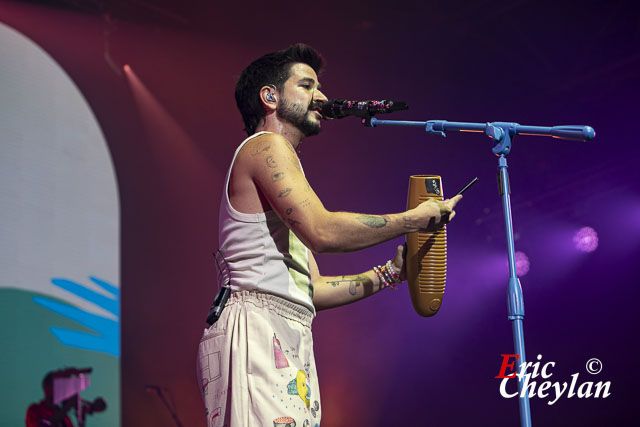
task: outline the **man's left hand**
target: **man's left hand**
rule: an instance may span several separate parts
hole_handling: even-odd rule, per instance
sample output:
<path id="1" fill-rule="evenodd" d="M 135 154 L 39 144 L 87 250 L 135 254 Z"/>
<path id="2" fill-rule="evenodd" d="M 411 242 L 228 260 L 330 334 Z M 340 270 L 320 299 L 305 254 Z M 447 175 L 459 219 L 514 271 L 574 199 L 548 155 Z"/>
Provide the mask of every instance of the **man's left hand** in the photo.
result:
<path id="1" fill-rule="evenodd" d="M 392 260 L 391 265 L 395 272 L 399 275 L 402 282 L 406 280 L 405 252 L 405 246 L 400 244 L 397 248 L 394 258 Z"/>

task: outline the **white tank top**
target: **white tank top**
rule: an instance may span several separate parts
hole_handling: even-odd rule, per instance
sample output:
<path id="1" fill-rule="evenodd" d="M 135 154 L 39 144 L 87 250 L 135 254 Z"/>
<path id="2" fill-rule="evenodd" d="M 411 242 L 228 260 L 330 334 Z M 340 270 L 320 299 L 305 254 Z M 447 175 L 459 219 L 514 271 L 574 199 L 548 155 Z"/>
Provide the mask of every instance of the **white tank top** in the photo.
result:
<path id="1" fill-rule="evenodd" d="M 271 210 L 264 213 L 247 214 L 235 210 L 231 205 L 229 198 L 229 184 L 232 168 L 238 154 L 244 145 L 253 138 L 269 132 L 258 132 L 245 139 L 237 148 L 226 176 L 219 214 L 219 246 L 229 266 L 232 291 L 252 290 L 276 295 L 309 308 L 315 316 L 315 309 L 312 302 L 313 288 L 310 280 L 308 250 L 298 238 L 281 220 L 275 211 Z"/>

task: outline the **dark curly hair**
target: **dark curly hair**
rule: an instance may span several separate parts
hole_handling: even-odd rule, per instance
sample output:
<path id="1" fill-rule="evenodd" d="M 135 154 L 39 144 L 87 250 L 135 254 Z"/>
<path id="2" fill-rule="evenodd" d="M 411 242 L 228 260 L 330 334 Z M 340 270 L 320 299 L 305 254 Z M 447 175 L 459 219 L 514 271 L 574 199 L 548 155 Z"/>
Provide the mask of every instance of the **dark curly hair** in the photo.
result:
<path id="1" fill-rule="evenodd" d="M 252 136 L 261 118 L 266 115 L 259 96 L 260 89 L 266 85 L 274 85 L 278 90 L 282 91 L 286 80 L 290 77 L 290 68 L 296 63 L 303 63 L 309 65 L 316 73 L 320 73 L 324 65 L 324 61 L 320 54 L 308 45 L 298 43 L 286 49 L 264 55 L 253 62 L 243 70 L 238 80 L 235 90 L 235 97 L 238 108 L 242 116 L 247 134 Z"/>

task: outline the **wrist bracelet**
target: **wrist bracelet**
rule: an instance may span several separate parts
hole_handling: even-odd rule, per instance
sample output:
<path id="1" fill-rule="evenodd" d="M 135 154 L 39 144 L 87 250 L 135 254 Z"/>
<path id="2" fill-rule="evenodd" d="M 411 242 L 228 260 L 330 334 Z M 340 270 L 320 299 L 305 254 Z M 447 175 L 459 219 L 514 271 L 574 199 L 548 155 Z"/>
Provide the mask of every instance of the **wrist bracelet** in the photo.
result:
<path id="1" fill-rule="evenodd" d="M 393 268 L 391 260 L 388 260 L 386 264 L 388 270 L 392 278 L 394 283 L 398 284 L 402 283 L 402 281 L 398 273 L 397 274 L 394 268 Z"/>
<path id="2" fill-rule="evenodd" d="M 377 275 L 382 286 L 382 289 L 387 288 L 397 289 L 395 285 L 395 281 L 392 274 L 391 275 L 390 269 L 387 265 L 383 266 L 378 265 L 373 267 L 373 272 Z"/>

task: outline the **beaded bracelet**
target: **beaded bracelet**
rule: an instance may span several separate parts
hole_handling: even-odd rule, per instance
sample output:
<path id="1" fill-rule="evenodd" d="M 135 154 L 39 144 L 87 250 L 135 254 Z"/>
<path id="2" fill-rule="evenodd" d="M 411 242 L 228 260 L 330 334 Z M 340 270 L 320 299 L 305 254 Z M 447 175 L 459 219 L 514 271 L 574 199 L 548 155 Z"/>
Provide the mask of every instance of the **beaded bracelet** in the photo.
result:
<path id="1" fill-rule="evenodd" d="M 382 272 L 387 282 L 393 285 L 395 284 L 395 281 L 393 279 L 393 278 L 389 272 L 385 264 L 382 269 Z"/>
<path id="2" fill-rule="evenodd" d="M 391 266 L 391 261 L 389 261 L 383 266 L 374 266 L 373 270 L 379 279 L 380 283 L 383 285 L 382 289 L 387 288 L 398 289 L 395 285 L 397 283 L 401 283 L 400 278 L 395 272 Z"/>
<path id="3" fill-rule="evenodd" d="M 381 290 L 382 289 L 389 287 L 390 287 L 389 283 L 384 277 L 379 267 L 380 266 L 374 266 L 373 269 L 374 272 L 377 276 L 382 286 Z"/>
<path id="4" fill-rule="evenodd" d="M 392 266 L 391 260 L 388 260 L 386 264 L 386 266 L 393 280 L 393 282 L 398 284 L 402 283 L 402 280 L 401 280 L 399 275 L 398 274 Z"/>

